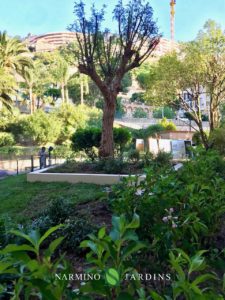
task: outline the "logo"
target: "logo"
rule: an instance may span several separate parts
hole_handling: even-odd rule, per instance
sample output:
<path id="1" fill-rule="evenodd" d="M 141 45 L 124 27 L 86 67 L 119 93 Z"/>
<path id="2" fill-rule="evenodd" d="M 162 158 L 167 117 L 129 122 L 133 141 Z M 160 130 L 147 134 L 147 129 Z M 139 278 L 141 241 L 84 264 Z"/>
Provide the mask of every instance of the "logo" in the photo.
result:
<path id="1" fill-rule="evenodd" d="M 114 286 L 118 285 L 120 281 L 119 273 L 114 268 L 110 268 L 106 271 L 105 275 L 106 281 L 109 285 Z"/>

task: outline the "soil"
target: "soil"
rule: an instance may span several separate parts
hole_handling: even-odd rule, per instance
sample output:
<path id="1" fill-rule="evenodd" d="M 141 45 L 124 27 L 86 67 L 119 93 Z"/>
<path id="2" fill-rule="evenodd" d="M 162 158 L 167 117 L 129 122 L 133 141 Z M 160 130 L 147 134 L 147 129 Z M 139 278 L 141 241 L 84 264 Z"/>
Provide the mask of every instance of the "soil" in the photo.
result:
<path id="1" fill-rule="evenodd" d="M 143 166 L 139 163 L 124 163 L 120 166 L 111 167 L 109 166 L 106 168 L 102 167 L 99 163 L 79 162 L 69 162 L 59 166 L 45 171 L 45 173 L 75 173 L 96 174 L 143 174 Z"/>

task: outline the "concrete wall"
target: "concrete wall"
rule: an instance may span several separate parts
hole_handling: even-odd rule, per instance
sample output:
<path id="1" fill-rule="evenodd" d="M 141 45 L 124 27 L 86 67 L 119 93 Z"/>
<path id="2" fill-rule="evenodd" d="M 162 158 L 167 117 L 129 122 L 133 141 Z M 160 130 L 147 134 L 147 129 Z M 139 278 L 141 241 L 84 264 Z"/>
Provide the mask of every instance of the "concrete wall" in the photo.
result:
<path id="1" fill-rule="evenodd" d="M 80 183 L 91 183 L 101 185 L 108 185 L 115 184 L 120 182 L 122 178 L 127 177 L 129 177 L 129 175 L 105 174 L 94 174 L 62 173 L 41 173 L 47 170 L 49 170 L 49 168 L 47 169 L 40 170 L 30 173 L 27 174 L 27 181 L 30 182 L 59 182 Z M 140 177 L 139 175 L 139 181 L 141 181 L 145 179 L 145 175 L 141 175 Z M 133 176 L 135 175 L 130 175 Z"/>
<path id="2" fill-rule="evenodd" d="M 168 131 L 166 132 L 162 132 L 159 134 L 162 139 L 166 139 L 179 140 L 192 140 L 192 138 L 194 134 L 194 132 L 186 131 Z"/>

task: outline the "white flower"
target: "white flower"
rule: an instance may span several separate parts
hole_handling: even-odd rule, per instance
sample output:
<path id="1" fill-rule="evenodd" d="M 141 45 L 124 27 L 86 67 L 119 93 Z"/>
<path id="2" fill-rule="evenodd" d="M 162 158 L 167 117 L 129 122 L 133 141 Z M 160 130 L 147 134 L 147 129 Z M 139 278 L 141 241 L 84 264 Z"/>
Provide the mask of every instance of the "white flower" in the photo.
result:
<path id="1" fill-rule="evenodd" d="M 104 191 L 107 193 L 110 193 L 112 191 L 110 187 L 105 187 Z"/>
<path id="2" fill-rule="evenodd" d="M 172 213 L 175 211 L 173 210 L 175 209 L 171 208 L 168 210 Z"/>
<path id="3" fill-rule="evenodd" d="M 173 223 L 172 226 L 172 228 L 177 228 L 178 227 L 177 224 Z"/>
<path id="4" fill-rule="evenodd" d="M 163 222 L 168 222 L 168 217 L 164 217 L 162 218 Z"/>
<path id="5" fill-rule="evenodd" d="M 137 189 L 137 192 L 136 190 L 135 195 L 140 196 L 146 191 L 143 189 Z"/>

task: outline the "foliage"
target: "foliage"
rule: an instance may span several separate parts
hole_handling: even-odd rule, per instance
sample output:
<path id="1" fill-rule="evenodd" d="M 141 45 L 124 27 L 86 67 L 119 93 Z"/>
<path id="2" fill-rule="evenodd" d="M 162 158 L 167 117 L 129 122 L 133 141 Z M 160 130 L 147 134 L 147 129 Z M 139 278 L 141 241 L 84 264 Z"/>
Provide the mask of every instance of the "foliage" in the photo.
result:
<path id="1" fill-rule="evenodd" d="M 131 102 L 143 103 L 145 102 L 144 97 L 144 93 L 133 93 L 130 99 Z"/>
<path id="2" fill-rule="evenodd" d="M 211 133 L 210 137 L 210 141 L 211 147 L 219 151 L 221 155 L 224 155 L 225 153 L 225 126 L 223 125 L 222 127 L 218 128 L 217 128 Z"/>
<path id="3" fill-rule="evenodd" d="M 86 257 L 88 262 L 94 266 L 87 271 L 98 274 L 102 277 L 97 281 L 90 281 L 85 285 L 80 288 L 81 293 L 88 294 L 86 295 L 96 294 L 110 300 L 115 299 L 133 299 L 132 294 L 134 297 L 135 291 L 135 283 L 130 282 L 128 287 L 124 288 L 122 284 L 125 278 L 124 278 L 127 273 L 136 274 L 137 272 L 134 267 L 131 259 L 133 255 L 146 246 L 144 243 L 140 242 L 136 233 L 135 234 L 135 229 L 139 227 L 140 221 L 138 216 L 134 214 L 132 221 L 128 222 L 124 215 L 120 216 L 113 216 L 112 221 L 112 228 L 109 234 L 106 233 L 106 228 L 104 227 L 100 229 L 97 236 L 93 234 L 88 235 L 89 240 L 86 240 L 81 243 L 81 247 L 90 249 Z M 140 285 L 140 282 L 137 282 L 136 285 Z"/>
<path id="4" fill-rule="evenodd" d="M 200 31 L 195 41 L 190 42 L 183 45 L 180 53 L 171 53 L 163 57 L 153 66 L 149 76 L 146 98 L 153 104 L 164 105 L 175 105 L 179 100 L 179 106 L 186 112 L 191 113 L 191 118 L 195 121 L 199 131 L 205 148 L 207 149 L 209 145 L 207 137 L 204 133 L 202 124 L 203 118 L 201 111 L 201 103 L 200 99 L 202 95 L 208 97 L 210 110 L 209 115 L 210 130 L 212 131 L 219 126 L 219 114 L 220 104 L 224 101 L 225 85 L 224 77 L 225 55 L 224 47 L 225 35 L 221 28 L 214 22 L 209 20 L 205 25 L 202 31 Z"/>
<path id="5" fill-rule="evenodd" d="M 41 251 L 41 248 L 49 236 L 63 226 L 58 224 L 58 226 L 52 227 L 41 236 L 38 231 L 32 231 L 28 234 L 17 230 L 13 230 L 12 233 L 24 240 L 24 244 L 17 245 L 15 244 L 9 244 L 2 250 L 0 252 L 3 257 L 1 263 L 1 275 L 9 274 L 13 276 L 10 287 L 6 285 L 2 286 L 2 291 L 4 296 L 11 295 L 14 297 L 10 299 L 19 299 L 24 298 L 29 299 L 31 295 L 37 299 L 61 299 L 66 296 L 67 298 L 71 296 L 72 300 L 72 294 L 68 288 L 66 281 L 58 281 L 53 274 L 63 271 L 66 273 L 69 271 L 68 266 L 62 257 L 55 261 L 51 260 L 56 249 L 65 238 L 60 237 L 51 242 L 49 246 L 45 251 Z"/>
<path id="6" fill-rule="evenodd" d="M 174 253 L 175 251 L 170 253 L 170 261 L 172 269 L 176 272 L 176 278 L 172 284 L 173 292 L 173 299 L 178 299 L 183 296 L 186 299 L 215 299 L 222 300 L 223 296 L 215 291 L 215 284 L 218 284 L 218 279 L 216 275 L 211 273 L 202 273 L 207 267 L 203 254 L 208 251 L 203 250 L 196 252 L 194 256 L 190 257 L 185 252 L 180 249 L 176 249 L 176 254 Z M 207 288 L 203 287 L 207 284 Z M 214 282 L 214 288 L 212 287 Z"/>
<path id="7" fill-rule="evenodd" d="M 125 74 L 121 82 L 121 90 L 123 93 L 127 93 L 128 92 L 128 88 L 132 85 L 132 76 L 130 72 L 129 72 Z"/>
<path id="8" fill-rule="evenodd" d="M 15 89 L 17 85 L 12 75 L 1 67 L 0 68 L 0 104 L 2 105 L 10 111 L 12 111 L 12 97 L 15 93 Z"/>
<path id="9" fill-rule="evenodd" d="M 122 98 L 118 97 L 117 96 L 116 107 L 116 116 L 117 118 L 121 118 L 125 113 L 125 112 L 122 102 Z"/>
<path id="10" fill-rule="evenodd" d="M 60 229 L 54 234 L 54 238 L 57 238 L 63 235 L 64 239 L 63 244 L 59 246 L 59 249 L 64 251 L 66 249 L 67 253 L 76 251 L 76 253 L 80 252 L 79 246 L 81 242 L 85 239 L 90 232 L 94 232 L 96 230 L 96 226 L 89 221 L 88 214 L 84 215 L 80 215 L 76 208 L 75 204 L 61 197 L 59 197 L 54 199 L 48 206 L 40 215 L 40 216 L 33 221 L 31 225 L 31 229 L 38 229 L 41 234 L 53 226 L 55 226 L 63 222 L 65 226 Z"/>
<path id="11" fill-rule="evenodd" d="M 15 144 L 15 140 L 13 134 L 4 132 L 0 132 L 0 147 L 7 146 L 13 146 Z"/>
<path id="12" fill-rule="evenodd" d="M 85 4 L 83 1 L 75 2 L 74 8 L 75 20 L 69 27 L 71 31 L 82 34 L 76 34 L 78 46 L 74 53 L 78 61 L 78 68 L 81 73 L 89 76 L 95 83 L 101 92 L 104 100 L 103 113 L 103 126 L 101 142 L 99 153 L 100 157 L 113 157 L 113 124 L 115 115 L 116 101 L 117 97 L 123 86 L 123 77 L 125 82 L 125 80 L 131 70 L 138 67 L 148 58 L 159 42 L 159 38 L 158 29 L 153 19 L 153 10 L 149 3 L 141 0 L 137 1 L 133 0 L 125 5 L 120 0 L 113 11 L 113 20 L 117 22 L 118 26 L 118 32 L 111 34 L 109 29 L 102 29 L 105 13 L 105 6 L 100 10 L 96 9 L 95 5 L 91 6 L 89 17 L 85 10 Z"/>
<path id="13" fill-rule="evenodd" d="M 122 160 L 121 158 L 117 159 L 113 158 L 108 158 L 106 159 L 101 159 L 98 163 L 96 167 L 96 170 L 100 170 L 104 173 L 109 174 L 121 174 L 123 171 L 125 164 Z"/>
<path id="14" fill-rule="evenodd" d="M 136 78 L 140 86 L 144 89 L 146 89 L 148 86 L 148 82 L 149 78 L 152 68 L 151 69 L 151 64 L 147 63 L 143 63 L 145 64 L 142 64 L 139 68 L 135 70 Z"/>
<path id="15" fill-rule="evenodd" d="M 155 258 L 155 260 L 164 260 L 168 255 L 170 249 L 181 246 L 184 251 L 191 253 L 213 243 L 213 236 L 220 226 L 221 218 L 225 211 L 224 202 L 225 185 L 224 180 L 225 176 L 223 159 L 215 151 L 202 151 L 196 153 L 194 159 L 189 162 L 184 163 L 183 167 L 178 171 L 174 171 L 170 165 L 159 168 L 158 164 L 150 164 L 147 174 L 146 180 L 140 183 L 136 180 L 129 178 L 117 187 L 115 187 L 110 199 L 113 209 L 117 213 L 126 213 L 129 217 L 134 210 L 140 215 L 141 221 L 141 226 L 139 230 L 139 234 L 142 239 L 146 239 L 152 243 L 151 249 L 151 253 Z"/>
<path id="16" fill-rule="evenodd" d="M 154 162 L 156 165 L 156 166 L 160 167 L 171 166 L 172 155 L 173 154 L 169 153 L 163 151 L 159 151 L 154 160 Z"/>
<path id="17" fill-rule="evenodd" d="M 121 153 L 123 152 L 125 147 L 127 144 L 131 139 L 131 135 L 130 131 L 126 128 L 113 128 L 113 134 L 115 147 L 119 153 Z"/>
<path id="18" fill-rule="evenodd" d="M 46 113 L 41 110 L 37 110 L 34 114 L 29 116 L 26 118 L 22 119 L 20 125 L 22 133 L 22 138 L 27 142 L 38 145 L 49 143 L 53 143 L 56 142 L 60 134 L 62 126 L 62 123 L 57 119 L 53 113 L 49 113 L 49 114 Z"/>
<path id="19" fill-rule="evenodd" d="M 136 108 L 133 114 L 133 117 L 136 118 L 147 118 L 148 115 L 146 111 L 142 108 Z"/>
<path id="20" fill-rule="evenodd" d="M 128 153 L 128 160 L 132 161 L 133 162 L 138 162 L 140 159 L 140 152 L 138 150 L 134 149 L 130 149 Z"/>
<path id="21" fill-rule="evenodd" d="M 101 130 L 98 128 L 88 128 L 84 129 L 78 129 L 74 134 L 72 137 L 72 149 L 75 151 L 84 151 L 89 158 L 93 161 L 97 158 L 97 154 L 94 148 L 94 147 L 98 148 L 100 145 L 101 134 Z"/>
<path id="22" fill-rule="evenodd" d="M 174 123 L 172 121 L 168 121 L 165 117 L 158 123 L 164 128 L 164 130 L 172 131 L 176 131 L 176 127 Z"/>
<path id="23" fill-rule="evenodd" d="M 159 108 L 153 111 L 153 117 L 156 118 L 160 119 L 164 117 L 168 119 L 174 119 L 175 117 L 175 113 L 172 108 L 171 108 L 167 106 L 166 106 L 162 108 Z"/>
<path id="24" fill-rule="evenodd" d="M 91 108 L 85 105 L 81 105 L 75 106 L 71 104 L 65 104 L 56 109 L 54 113 L 57 119 L 61 121 L 63 125 L 58 139 L 58 143 L 67 143 L 70 139 L 75 131 L 78 129 L 84 128 L 85 126 L 96 127 L 101 124 L 101 118 L 102 116 L 101 111 L 95 108 Z"/>

